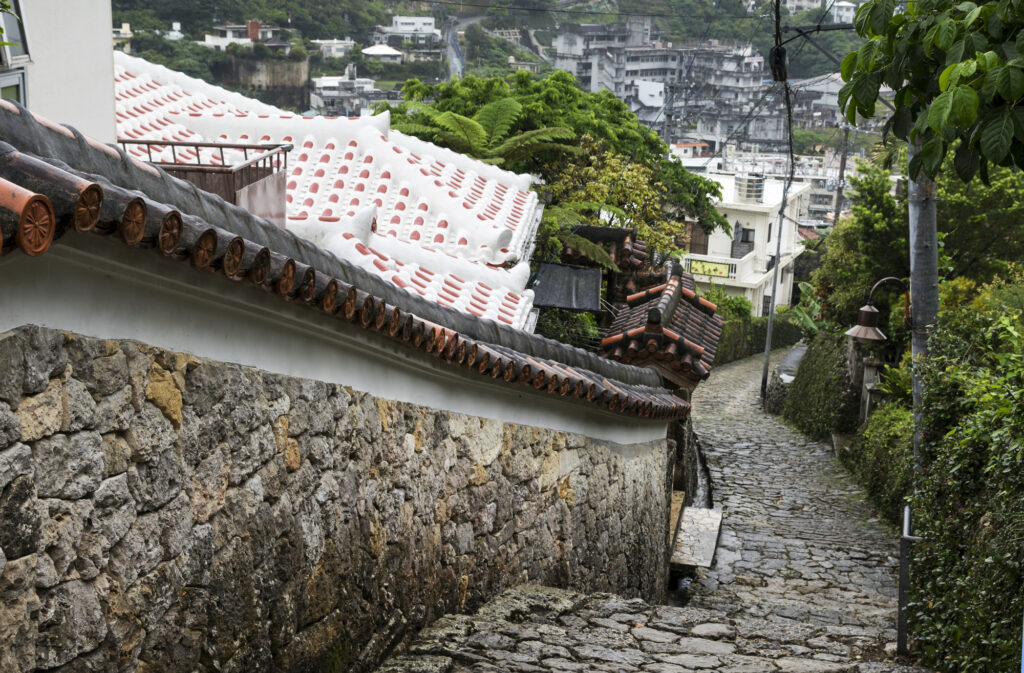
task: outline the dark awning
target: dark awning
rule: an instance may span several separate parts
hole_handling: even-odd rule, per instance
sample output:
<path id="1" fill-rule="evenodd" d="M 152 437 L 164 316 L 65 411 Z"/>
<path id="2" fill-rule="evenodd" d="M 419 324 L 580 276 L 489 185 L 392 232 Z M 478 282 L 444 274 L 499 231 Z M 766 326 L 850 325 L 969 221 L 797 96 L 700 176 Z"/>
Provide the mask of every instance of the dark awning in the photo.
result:
<path id="1" fill-rule="evenodd" d="M 594 268 L 584 268 L 552 263 L 541 263 L 538 268 L 536 282 L 532 288 L 535 294 L 534 307 L 549 307 L 581 312 L 598 312 L 602 311 L 600 302 L 602 279 L 602 270 Z"/>

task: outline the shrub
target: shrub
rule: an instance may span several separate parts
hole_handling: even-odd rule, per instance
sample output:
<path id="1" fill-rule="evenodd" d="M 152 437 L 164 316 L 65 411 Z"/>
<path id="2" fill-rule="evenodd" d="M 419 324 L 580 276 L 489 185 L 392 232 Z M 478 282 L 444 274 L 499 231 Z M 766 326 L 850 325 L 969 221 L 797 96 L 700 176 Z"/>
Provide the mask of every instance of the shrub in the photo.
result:
<path id="1" fill-rule="evenodd" d="M 904 505 L 913 481 L 913 413 L 907 408 L 893 402 L 877 408 L 860 431 L 850 448 L 839 456 L 842 461 L 865 487 L 871 500 L 884 518 L 895 524 L 899 523 Z"/>
<path id="2" fill-rule="evenodd" d="M 913 632 L 927 663 L 942 671 L 1002 672 L 1016 669 L 1020 654 L 1021 615 L 1024 610 L 1024 372 L 1024 326 L 1017 300 L 1021 284 L 990 286 L 974 304 L 944 314 L 930 342 L 930 353 L 923 365 L 924 470 L 912 499 L 917 524 L 915 532 L 923 538 L 914 550 L 913 589 L 910 618 Z"/>
<path id="3" fill-rule="evenodd" d="M 845 336 L 821 331 L 810 344 L 799 366 L 786 398 L 782 416 L 809 437 L 825 441 L 834 433 L 844 433 L 854 431 L 857 421 L 857 395 L 848 381 L 845 348 Z"/>
<path id="4" fill-rule="evenodd" d="M 767 334 L 767 317 L 748 317 L 741 319 L 734 318 L 725 320 L 716 351 L 714 365 L 720 365 L 763 352 Z M 779 348 L 796 344 L 801 338 L 802 334 L 799 328 L 788 321 L 777 316 L 773 328 L 772 348 Z"/>

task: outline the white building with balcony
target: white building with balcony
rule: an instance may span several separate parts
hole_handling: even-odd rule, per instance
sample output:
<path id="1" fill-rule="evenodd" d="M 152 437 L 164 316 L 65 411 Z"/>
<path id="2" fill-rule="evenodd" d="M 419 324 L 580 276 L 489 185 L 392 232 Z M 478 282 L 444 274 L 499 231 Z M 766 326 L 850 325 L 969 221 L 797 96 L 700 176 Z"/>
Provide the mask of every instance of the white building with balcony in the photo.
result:
<path id="1" fill-rule="evenodd" d="M 311 41 L 318 47 L 325 58 L 342 58 L 347 56 L 351 51 L 356 43 L 348 37 L 344 39 L 315 39 Z"/>
<path id="2" fill-rule="evenodd" d="M 844 1 L 834 3 L 831 13 L 833 23 L 853 23 L 858 6 L 856 3 Z"/>
<path id="3" fill-rule="evenodd" d="M 754 315 L 767 315 L 771 306 L 789 305 L 793 284 L 793 263 L 803 249 L 799 244 L 798 221 L 806 216 L 809 210 L 811 185 L 794 183 L 790 188 L 781 233 L 780 273 L 778 291 L 773 299 L 771 287 L 772 275 L 777 261 L 775 256 L 784 181 L 759 175 L 745 175 L 712 173 L 706 176 L 721 184 L 723 197 L 717 208 L 732 226 L 732 236 L 718 229 L 709 236 L 701 234 L 699 228 L 692 227 L 690 250 L 683 258 L 684 270 L 693 275 L 699 287 L 706 290 L 713 284 L 729 295 L 745 296 L 752 303 Z"/>

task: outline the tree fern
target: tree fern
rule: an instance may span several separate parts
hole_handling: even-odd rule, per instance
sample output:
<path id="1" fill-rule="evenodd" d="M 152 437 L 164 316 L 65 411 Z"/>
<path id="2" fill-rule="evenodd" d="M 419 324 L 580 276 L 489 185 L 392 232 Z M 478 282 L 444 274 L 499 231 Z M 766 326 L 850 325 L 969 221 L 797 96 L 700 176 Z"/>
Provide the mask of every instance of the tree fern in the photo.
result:
<path id="1" fill-rule="evenodd" d="M 505 139 L 522 111 L 522 105 L 510 96 L 490 102 L 483 106 L 473 115 L 473 119 L 478 122 L 485 131 L 487 136 L 486 146 L 491 147 Z"/>
<path id="2" fill-rule="evenodd" d="M 462 139 L 467 148 L 465 152 L 473 155 L 484 154 L 487 142 L 487 134 L 484 128 L 476 121 L 467 117 L 449 111 L 437 116 L 434 122 L 443 129 Z"/>
<path id="3" fill-rule="evenodd" d="M 571 248 L 584 255 L 591 261 L 603 268 L 615 272 L 619 272 L 620 270 L 606 250 L 599 244 L 591 241 L 582 237 L 577 234 L 570 234 L 565 241 L 565 247 Z"/>

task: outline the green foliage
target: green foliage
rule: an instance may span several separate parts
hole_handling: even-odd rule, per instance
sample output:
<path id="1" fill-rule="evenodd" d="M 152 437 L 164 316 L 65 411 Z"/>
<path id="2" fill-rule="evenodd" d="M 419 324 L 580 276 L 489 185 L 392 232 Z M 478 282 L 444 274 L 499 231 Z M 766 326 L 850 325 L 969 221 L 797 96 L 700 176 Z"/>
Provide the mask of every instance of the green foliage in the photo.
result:
<path id="1" fill-rule="evenodd" d="M 799 282 L 800 294 L 800 303 L 791 308 L 790 320 L 799 327 L 805 337 L 812 338 L 825 324 L 822 318 L 821 302 L 814 296 L 814 288 L 809 282 Z"/>
<path id="2" fill-rule="evenodd" d="M 1019 298 L 1024 295 L 1024 286 L 1017 280 L 1010 284 L 1001 283 L 985 288 L 980 298 L 945 315 L 931 340 L 929 357 L 924 363 L 924 467 L 913 502 L 917 518 L 917 532 L 924 540 L 915 547 L 913 600 L 910 607 L 913 633 L 927 663 L 942 671 L 1003 672 L 1019 665 L 1021 614 L 1024 609 L 1024 409 L 1024 337 Z"/>
<path id="3" fill-rule="evenodd" d="M 545 308 L 540 311 L 535 333 L 568 344 L 585 348 L 590 348 L 599 336 L 595 315 L 588 313 L 578 313 L 556 308 Z"/>
<path id="4" fill-rule="evenodd" d="M 856 391 L 852 389 L 847 376 L 846 353 L 846 337 L 824 331 L 819 333 L 809 345 L 787 394 L 783 411 L 784 418 L 805 434 L 819 440 L 829 440 L 831 433 L 845 433 L 853 431 L 856 427 L 858 414 Z"/>
<path id="5" fill-rule="evenodd" d="M 383 104 L 377 109 L 390 111 L 394 128 L 464 151 L 486 160 L 500 157 L 503 169 L 540 176 L 542 197 L 547 204 L 539 232 L 536 253 L 538 260 L 557 256 L 576 225 L 583 224 L 608 224 L 639 227 L 641 237 L 653 248 L 652 263 L 676 250 L 678 237 L 685 232 L 684 219 L 697 222 L 708 231 L 727 224 L 715 207 L 715 199 L 720 197 L 720 188 L 715 182 L 687 171 L 679 161 L 668 159 L 668 148 L 653 131 L 641 125 L 625 104 L 609 92 L 591 93 L 579 91 L 571 74 L 561 71 L 540 78 L 520 71 L 506 77 L 484 79 L 471 76 L 433 86 L 412 79 L 402 88 L 406 101 L 398 105 Z M 497 145 L 488 141 L 488 126 L 505 134 Z M 513 120 L 502 112 L 515 106 L 520 110 Z M 572 133 L 575 143 L 565 142 Z"/>
<path id="6" fill-rule="evenodd" d="M 489 36 L 479 24 L 472 24 L 464 31 L 464 38 L 465 46 L 463 51 L 466 59 L 467 75 L 486 76 L 491 72 L 498 76 L 503 76 L 512 71 L 508 64 L 508 56 L 514 56 L 518 61 L 539 62 L 538 57 L 528 50 L 522 49 L 501 38 Z"/>
<path id="7" fill-rule="evenodd" d="M 860 431 L 849 449 L 839 455 L 842 461 L 864 486 L 882 517 L 894 524 L 899 524 L 904 504 L 911 491 L 914 472 L 913 449 L 913 413 L 907 408 L 893 402 L 881 406 L 875 410 Z"/>
<path id="8" fill-rule="evenodd" d="M 931 0 L 897 5 L 894 0 L 869 0 L 858 9 L 855 21 L 857 33 L 868 41 L 843 59 L 841 71 L 845 83 L 838 100 L 852 124 L 857 116 L 872 117 L 881 84 L 894 89 L 896 110 L 884 128 L 901 139 L 917 141 L 921 148 L 910 164 L 910 173 L 915 179 L 920 170 L 934 177 L 957 142 L 953 167 L 964 182 L 979 174 L 987 181 L 991 166 L 1024 166 L 1024 109 L 1016 106 L 1024 97 L 1024 31 L 1024 17 L 1018 0 L 998 0 L 977 4 L 971 1 Z"/>
<path id="9" fill-rule="evenodd" d="M 509 95 L 491 101 L 481 106 L 471 118 L 449 110 L 441 112 L 430 105 L 417 108 L 415 116 L 406 115 L 394 118 L 392 124 L 397 130 L 419 136 L 491 164 L 501 165 L 511 161 L 520 161 L 531 156 L 538 151 L 572 153 L 576 149 L 566 142 L 574 139 L 573 131 L 563 127 L 549 127 L 533 129 L 510 135 L 523 109 L 523 105 Z"/>
<path id="10" fill-rule="evenodd" d="M 143 59 L 209 82 L 215 81 L 215 70 L 228 63 L 228 56 L 223 52 L 202 46 L 187 40 L 172 41 L 150 33 L 135 33 L 132 39 L 132 53 Z"/>
<path id="11" fill-rule="evenodd" d="M 181 21 L 184 32 L 197 37 L 217 23 L 228 22 L 239 23 L 252 19 L 297 30 L 306 38 L 332 38 L 348 35 L 360 42 L 367 40 L 374 26 L 386 22 L 387 14 L 384 4 L 354 0 L 219 0 L 213 3 L 206 0 L 163 0 L 157 4 L 150 0 L 112 0 L 113 24 L 118 25 L 123 21 L 139 20 L 141 12 L 151 22 L 156 21 L 166 28 L 173 21 Z"/>
<path id="12" fill-rule="evenodd" d="M 855 323 L 859 307 L 866 302 L 871 286 L 879 279 L 887 276 L 906 277 L 909 273 L 906 204 L 890 195 L 891 183 L 888 172 L 876 165 L 858 164 L 858 173 L 850 178 L 852 189 L 852 218 L 842 219 L 826 238 L 820 267 L 813 272 L 811 277 L 820 306 L 820 319 L 844 330 Z M 882 325 L 888 318 L 889 308 L 897 295 L 901 294 L 896 285 L 885 285 L 875 292 L 873 299 L 881 314 Z"/>
<path id="13" fill-rule="evenodd" d="M 767 317 L 750 317 L 749 312 L 745 318 L 734 318 L 726 320 L 716 349 L 715 366 L 730 362 L 763 352 L 767 335 Z M 802 337 L 799 328 L 786 320 L 777 317 L 773 327 L 772 344 L 773 349 L 789 346 L 797 343 Z"/>

